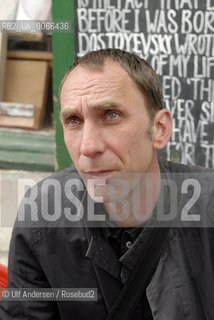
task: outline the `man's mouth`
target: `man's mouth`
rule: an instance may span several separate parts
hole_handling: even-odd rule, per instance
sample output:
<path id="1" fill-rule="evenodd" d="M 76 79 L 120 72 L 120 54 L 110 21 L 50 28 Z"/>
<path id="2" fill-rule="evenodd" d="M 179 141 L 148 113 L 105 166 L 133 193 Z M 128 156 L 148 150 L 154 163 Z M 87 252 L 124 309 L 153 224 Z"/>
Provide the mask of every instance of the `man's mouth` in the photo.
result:
<path id="1" fill-rule="evenodd" d="M 84 173 L 85 176 L 90 177 L 106 177 L 116 171 L 114 170 L 97 170 L 95 171 L 88 171 Z"/>

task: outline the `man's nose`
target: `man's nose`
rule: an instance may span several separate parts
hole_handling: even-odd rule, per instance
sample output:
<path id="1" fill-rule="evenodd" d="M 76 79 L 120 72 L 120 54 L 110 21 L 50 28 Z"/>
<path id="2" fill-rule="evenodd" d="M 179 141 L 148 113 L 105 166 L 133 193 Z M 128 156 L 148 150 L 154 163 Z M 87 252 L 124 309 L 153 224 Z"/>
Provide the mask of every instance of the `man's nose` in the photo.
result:
<path id="1" fill-rule="evenodd" d="M 88 157 L 93 158 L 99 154 L 103 153 L 105 149 L 105 145 L 103 140 L 101 128 L 97 125 L 93 123 L 86 123 L 86 121 L 82 130 L 81 140 L 80 153 L 85 156 Z"/>

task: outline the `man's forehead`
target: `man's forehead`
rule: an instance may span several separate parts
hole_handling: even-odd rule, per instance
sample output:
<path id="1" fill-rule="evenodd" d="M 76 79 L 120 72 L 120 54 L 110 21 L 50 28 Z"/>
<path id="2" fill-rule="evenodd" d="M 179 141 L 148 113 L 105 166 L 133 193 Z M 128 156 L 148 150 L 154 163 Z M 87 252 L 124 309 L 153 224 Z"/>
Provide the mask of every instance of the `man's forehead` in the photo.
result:
<path id="1" fill-rule="evenodd" d="M 90 68 L 81 66 L 77 66 L 69 75 L 64 84 L 62 88 L 61 94 L 61 98 L 71 94 L 76 95 L 84 93 L 85 94 L 94 93 L 103 93 L 107 90 L 113 90 L 111 91 L 119 90 L 129 85 L 133 86 L 134 84 L 132 80 L 119 64 L 114 62 L 112 63 L 106 64 L 102 70 L 95 68 Z"/>

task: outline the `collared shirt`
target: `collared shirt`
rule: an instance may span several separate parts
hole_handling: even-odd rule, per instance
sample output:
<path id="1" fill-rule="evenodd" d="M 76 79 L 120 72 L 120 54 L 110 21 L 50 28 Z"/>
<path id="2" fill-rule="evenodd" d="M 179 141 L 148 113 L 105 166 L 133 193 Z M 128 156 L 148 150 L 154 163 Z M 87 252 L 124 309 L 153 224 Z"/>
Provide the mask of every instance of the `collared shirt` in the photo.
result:
<path id="1" fill-rule="evenodd" d="M 119 259 L 122 256 L 126 253 L 128 249 L 130 249 L 133 244 L 136 240 L 142 231 L 144 229 L 141 227 L 137 227 L 135 228 L 108 228 L 108 232 L 106 232 L 106 238 L 108 238 L 115 252 Z"/>

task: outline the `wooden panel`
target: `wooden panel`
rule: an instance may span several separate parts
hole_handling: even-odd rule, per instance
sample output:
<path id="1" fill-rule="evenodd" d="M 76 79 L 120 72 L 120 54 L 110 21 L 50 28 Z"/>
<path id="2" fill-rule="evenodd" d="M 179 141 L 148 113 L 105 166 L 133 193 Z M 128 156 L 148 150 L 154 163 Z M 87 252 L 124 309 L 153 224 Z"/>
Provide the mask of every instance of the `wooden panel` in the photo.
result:
<path id="1" fill-rule="evenodd" d="M 0 168 L 9 169 L 17 169 L 37 171 L 49 171 L 53 172 L 55 164 L 55 144 L 54 135 L 44 132 L 37 132 L 29 130 L 11 129 L 6 129 L 0 128 Z"/>
<path id="2" fill-rule="evenodd" d="M 12 103 L 10 102 L 0 102 L 0 115 L 9 116 L 21 117 L 25 117 L 32 118 L 34 115 L 34 106 L 31 104 Z"/>
<path id="3" fill-rule="evenodd" d="M 14 102 L 34 105 L 34 123 L 29 123 L 28 118 L 20 122 L 17 118 L 13 123 L 11 117 L 8 120 L 8 126 L 31 128 L 38 129 L 41 127 L 44 117 L 45 113 L 45 109 L 47 97 L 48 83 L 48 62 L 44 61 L 24 60 L 15 60 L 7 59 L 6 72 L 4 91 L 3 100 L 7 102 Z M 0 115 L 0 125 L 6 125 L 6 118 Z"/>
<path id="4" fill-rule="evenodd" d="M 26 59 L 37 60 L 41 60 L 52 61 L 52 54 L 51 52 L 39 51 L 25 51 L 11 50 L 7 52 L 7 56 L 8 58 L 19 59 Z"/>
<path id="5" fill-rule="evenodd" d="M 19 128 L 33 129 L 35 126 L 34 122 L 35 124 L 34 118 L 19 117 L 5 116 L 0 115 L 0 126 L 5 127 L 9 127 L 16 128 L 21 127 Z"/>
<path id="6" fill-rule="evenodd" d="M 38 171 L 53 172 L 54 170 L 54 155 L 46 154 L 41 154 L 26 152 L 14 152 L 6 151 L 2 150 L 0 154 L 0 168 L 9 169 L 14 168 L 12 169 L 23 170 Z"/>
<path id="7" fill-rule="evenodd" d="M 52 154 L 54 155 L 55 151 L 55 146 L 54 135 L 49 133 L 37 132 L 28 130 L 12 129 L 6 129 L 0 128 L 0 150 L 11 151 L 15 152 L 17 151 L 41 153 Z"/>
<path id="8" fill-rule="evenodd" d="M 2 100 L 3 96 L 4 84 L 5 72 L 6 62 L 7 44 L 7 36 L 5 32 L 0 32 L 0 101 Z"/>
<path id="9" fill-rule="evenodd" d="M 43 42 L 47 41 L 48 36 L 42 33 L 36 33 L 18 32 L 8 32 L 8 38 L 11 39 L 21 41 L 28 41 L 39 42 Z"/>

